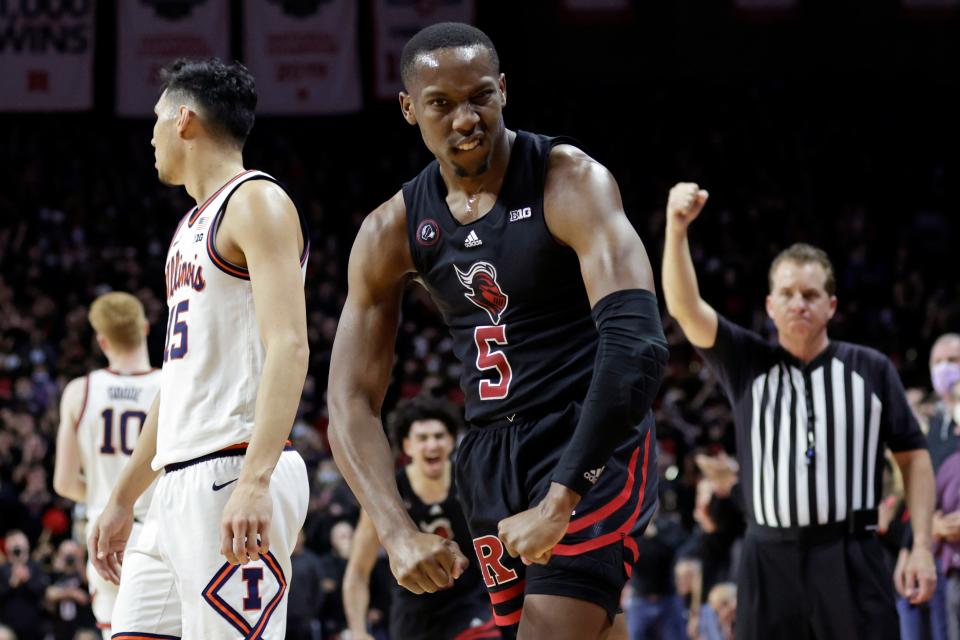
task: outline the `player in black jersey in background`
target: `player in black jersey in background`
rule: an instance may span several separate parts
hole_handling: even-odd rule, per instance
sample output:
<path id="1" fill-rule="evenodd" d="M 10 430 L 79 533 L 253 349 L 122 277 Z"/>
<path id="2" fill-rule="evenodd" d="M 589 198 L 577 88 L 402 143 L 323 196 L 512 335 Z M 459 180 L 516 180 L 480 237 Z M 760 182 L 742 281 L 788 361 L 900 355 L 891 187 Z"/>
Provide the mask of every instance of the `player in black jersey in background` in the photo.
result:
<path id="1" fill-rule="evenodd" d="M 463 513 L 457 501 L 457 488 L 452 476 L 451 456 L 460 422 L 451 407 L 437 400 L 421 397 L 401 404 L 391 415 L 389 427 L 392 440 L 412 461 L 396 474 L 400 494 L 411 518 L 421 531 L 435 534 L 470 549 L 471 539 Z M 394 591 L 390 614 L 390 638 L 397 640 L 447 640 L 499 638 L 500 634 L 492 622 L 489 604 L 477 566 L 472 563 L 451 588 L 417 596 L 398 586 Z M 369 580 L 381 545 L 370 517 L 361 513 L 344 579 L 343 600 L 352 640 L 367 640 L 366 619 L 369 603 Z"/>
<path id="2" fill-rule="evenodd" d="M 456 545 L 441 537 L 420 531 L 407 513 L 392 471 L 392 456 L 379 417 L 389 379 L 404 287 L 415 279 L 428 289 L 448 324 L 464 371 L 461 380 L 470 430 L 461 443 L 456 468 L 459 495 L 473 539 L 474 553 L 500 626 L 517 629 L 520 638 L 558 640 L 627 637 L 618 599 L 638 554 L 635 540 L 651 517 L 656 503 L 655 444 L 651 407 L 667 357 L 650 264 L 641 241 L 625 215 L 616 181 L 604 167 L 564 140 L 506 129 L 502 117 L 507 89 L 494 46 L 485 34 L 468 25 L 445 23 L 423 29 L 407 43 L 400 62 L 405 89 L 399 102 L 406 122 L 416 125 L 436 160 L 364 221 L 350 256 L 348 296 L 333 349 L 329 393 L 331 446 L 339 466 L 376 528 L 399 584 L 416 594 L 450 587 L 469 564 Z"/>

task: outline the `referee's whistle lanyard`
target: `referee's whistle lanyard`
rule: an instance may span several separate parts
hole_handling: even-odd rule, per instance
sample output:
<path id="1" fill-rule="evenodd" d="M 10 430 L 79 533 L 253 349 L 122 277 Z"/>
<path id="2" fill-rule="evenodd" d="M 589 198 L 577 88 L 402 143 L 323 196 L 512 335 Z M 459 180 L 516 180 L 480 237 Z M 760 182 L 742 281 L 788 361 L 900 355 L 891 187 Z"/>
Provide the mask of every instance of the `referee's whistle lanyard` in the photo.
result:
<path id="1" fill-rule="evenodd" d="M 808 466 L 814 464 L 816 453 L 815 422 L 815 411 L 812 394 L 810 375 L 806 368 L 803 372 L 805 395 L 805 401 L 807 413 L 807 448 L 805 454 L 805 461 Z"/>

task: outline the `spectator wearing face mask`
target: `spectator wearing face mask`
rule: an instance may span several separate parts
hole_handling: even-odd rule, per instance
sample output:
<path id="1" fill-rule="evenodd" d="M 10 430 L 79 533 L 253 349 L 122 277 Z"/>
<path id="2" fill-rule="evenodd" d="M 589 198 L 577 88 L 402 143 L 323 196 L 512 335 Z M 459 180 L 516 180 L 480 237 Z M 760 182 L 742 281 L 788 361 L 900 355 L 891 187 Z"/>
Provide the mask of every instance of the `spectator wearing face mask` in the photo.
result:
<path id="1" fill-rule="evenodd" d="M 960 480 L 960 467 L 952 463 L 945 469 L 946 461 L 960 449 L 960 401 L 951 396 L 951 390 L 960 380 L 960 334 L 948 333 L 939 337 L 932 346 L 930 356 L 931 381 L 937 401 L 934 411 L 929 420 L 927 436 L 932 463 L 937 477 L 938 500 L 932 523 L 931 533 L 934 543 L 940 551 L 937 555 L 938 585 L 930 602 L 918 606 L 910 605 L 902 595 L 896 599 L 902 635 L 906 639 L 960 640 L 960 633 L 956 628 L 948 635 L 948 618 L 955 620 L 960 603 L 954 606 L 954 615 L 947 614 L 945 575 L 953 564 L 960 570 L 960 556 L 954 561 L 953 554 L 948 552 L 960 539 L 960 504 L 954 505 L 955 499 L 941 500 L 941 494 L 957 475 Z M 909 547 L 913 544 L 908 526 L 895 571 L 894 581 L 899 590 Z"/>
<path id="2" fill-rule="evenodd" d="M 19 640 L 39 640 L 42 636 L 41 604 L 48 581 L 41 568 L 36 562 L 30 559 L 30 544 L 25 534 L 17 529 L 7 533 L 4 546 L 6 562 L 0 565 L 0 619 L 14 631 Z"/>
<path id="3" fill-rule="evenodd" d="M 96 628 L 97 624 L 91 608 L 91 596 L 89 592 L 85 572 L 84 548 L 74 540 L 65 540 L 59 546 L 53 564 L 52 584 L 47 588 L 45 596 L 47 608 L 53 621 L 53 640 L 73 640 L 77 632 L 83 629 Z"/>
<path id="4" fill-rule="evenodd" d="M 330 532 L 330 552 L 320 557 L 320 588 L 323 594 L 319 614 L 323 630 L 323 637 L 335 637 L 347 627 L 343 604 L 342 585 L 353 539 L 354 527 L 350 521 L 342 520 L 335 523 Z"/>
<path id="5" fill-rule="evenodd" d="M 951 399 L 951 389 L 960 379 L 960 334 L 948 333 L 939 337 L 933 345 L 930 358 L 931 380 L 938 401 L 933 415 L 930 420 L 928 438 L 931 456 L 934 468 L 938 469 L 945 459 L 956 451 L 960 444 L 960 403 Z"/>
<path id="6" fill-rule="evenodd" d="M 939 571 L 946 577 L 944 600 L 947 636 L 950 640 L 960 640 L 960 530 L 960 525 L 955 524 L 960 518 L 960 449 L 956 449 L 941 465 L 937 473 L 937 503 L 938 513 L 944 522 L 942 535 L 936 543 L 936 551 Z M 953 386 L 947 399 L 956 411 L 960 407 L 960 379 Z M 949 417 L 956 421 L 960 416 L 953 415 Z"/>

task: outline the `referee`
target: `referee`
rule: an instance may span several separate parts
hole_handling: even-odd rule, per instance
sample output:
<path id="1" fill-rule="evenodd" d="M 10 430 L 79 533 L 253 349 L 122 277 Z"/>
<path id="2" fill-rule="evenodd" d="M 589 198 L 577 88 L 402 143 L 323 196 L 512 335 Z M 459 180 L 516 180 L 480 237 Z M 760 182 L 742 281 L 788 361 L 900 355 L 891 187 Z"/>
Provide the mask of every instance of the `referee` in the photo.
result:
<path id="1" fill-rule="evenodd" d="M 826 327 L 837 307 L 833 269 L 824 251 L 799 243 L 780 253 L 771 264 L 766 310 L 779 332 L 776 346 L 725 319 L 700 297 L 686 230 L 702 209 L 709 195 L 695 184 L 681 183 L 671 190 L 668 207 L 662 282 L 668 310 L 716 373 L 734 408 L 744 506 L 748 522 L 739 575 L 736 633 L 738 639 L 883 639 L 900 637 L 891 576 L 875 533 L 885 446 L 891 449 L 903 476 L 915 539 L 906 568 L 911 603 L 926 601 L 935 589 L 936 575 L 930 547 L 930 528 L 935 496 L 934 479 L 924 437 L 910 409 L 896 371 L 886 357 L 869 348 L 828 339 Z"/>

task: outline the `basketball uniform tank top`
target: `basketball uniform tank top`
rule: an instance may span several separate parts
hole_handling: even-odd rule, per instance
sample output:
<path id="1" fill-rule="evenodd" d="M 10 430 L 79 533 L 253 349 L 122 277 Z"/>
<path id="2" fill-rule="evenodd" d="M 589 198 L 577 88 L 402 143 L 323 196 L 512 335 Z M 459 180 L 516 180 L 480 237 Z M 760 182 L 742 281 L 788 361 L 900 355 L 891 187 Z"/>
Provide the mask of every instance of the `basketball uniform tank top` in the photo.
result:
<path id="1" fill-rule="evenodd" d="M 123 468 L 132 454 L 145 420 L 160 387 L 161 370 L 154 369 L 139 373 L 123 374 L 107 369 L 98 369 L 87 374 L 84 399 L 76 430 L 82 468 L 86 486 L 87 525 L 94 523 L 106 504 Z M 145 516 L 153 489 L 152 485 L 135 503 L 134 516 L 142 520 Z"/>
<path id="2" fill-rule="evenodd" d="M 192 210 L 181 220 L 168 250 L 165 272 L 168 319 L 161 380 L 161 394 L 156 456 L 152 463 L 154 469 L 199 457 L 250 440 L 254 424 L 254 409 L 265 355 L 256 320 L 252 288 L 248 270 L 225 259 L 216 249 L 216 235 L 230 199 L 240 185 L 252 180 L 277 181 L 264 172 L 248 170 L 231 179 L 205 202 Z M 304 218 L 299 216 L 305 246 L 301 258 L 301 277 L 305 276 L 306 260 L 309 250 L 309 237 Z"/>
<path id="3" fill-rule="evenodd" d="M 415 493 L 405 469 L 400 469 L 396 475 L 399 493 L 411 518 L 419 529 L 426 533 L 431 533 L 456 542 L 465 556 L 472 558 L 472 541 L 465 517 L 458 501 L 456 485 L 451 474 L 451 484 L 447 495 L 443 501 L 427 504 Z M 481 592 L 483 587 L 479 570 L 476 563 L 471 559 L 470 565 L 450 589 L 441 590 L 431 594 L 416 595 L 399 586 L 394 589 L 395 596 L 402 607 L 415 607 L 428 615 L 430 611 L 438 612 L 466 595 Z"/>
<path id="4" fill-rule="evenodd" d="M 598 337 L 576 254 L 553 237 L 544 221 L 544 190 L 551 149 L 559 143 L 572 144 L 571 140 L 517 131 L 499 196 L 491 210 L 473 223 L 460 224 L 448 209 L 445 186 L 436 160 L 403 186 L 410 249 L 419 279 L 435 301 L 453 336 L 453 351 L 462 365 L 461 383 L 468 422 L 479 425 L 519 414 L 538 416 L 583 399 L 590 382 Z"/>

